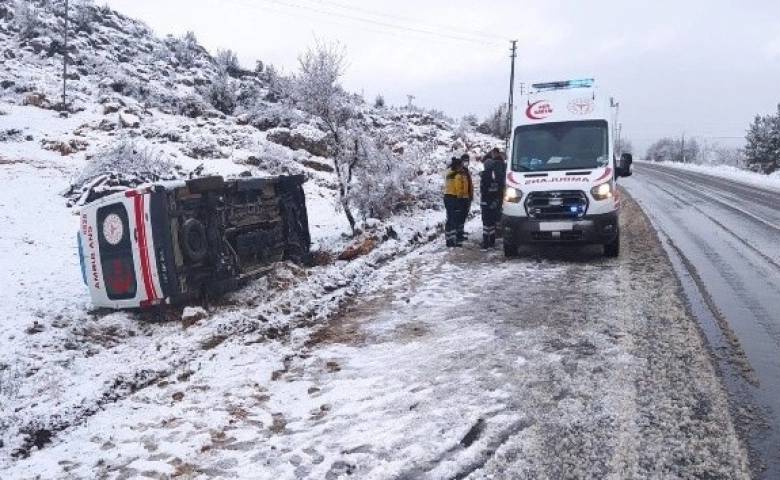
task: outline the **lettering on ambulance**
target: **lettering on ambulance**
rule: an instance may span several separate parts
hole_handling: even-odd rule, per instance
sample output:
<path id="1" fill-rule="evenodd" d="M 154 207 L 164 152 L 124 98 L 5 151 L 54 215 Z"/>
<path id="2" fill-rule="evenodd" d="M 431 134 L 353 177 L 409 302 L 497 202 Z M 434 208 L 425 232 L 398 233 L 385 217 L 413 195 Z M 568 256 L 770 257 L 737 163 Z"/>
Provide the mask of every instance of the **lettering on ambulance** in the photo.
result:
<path id="1" fill-rule="evenodd" d="M 589 179 L 580 177 L 554 177 L 550 178 L 539 178 L 527 179 L 525 182 L 526 185 L 532 184 L 553 183 L 587 183 Z"/>
<path id="2" fill-rule="evenodd" d="M 82 233 L 86 241 L 89 253 L 90 270 L 92 285 L 96 290 L 100 290 L 100 282 L 97 263 L 97 255 L 95 251 L 95 244 L 93 227 L 89 224 L 87 214 L 82 214 L 81 219 L 81 225 Z"/>
<path id="3" fill-rule="evenodd" d="M 529 101 L 526 111 L 526 115 L 528 119 L 535 120 L 541 120 L 549 116 L 553 113 L 553 109 L 550 103 L 546 100 L 540 100 L 532 103 Z"/>

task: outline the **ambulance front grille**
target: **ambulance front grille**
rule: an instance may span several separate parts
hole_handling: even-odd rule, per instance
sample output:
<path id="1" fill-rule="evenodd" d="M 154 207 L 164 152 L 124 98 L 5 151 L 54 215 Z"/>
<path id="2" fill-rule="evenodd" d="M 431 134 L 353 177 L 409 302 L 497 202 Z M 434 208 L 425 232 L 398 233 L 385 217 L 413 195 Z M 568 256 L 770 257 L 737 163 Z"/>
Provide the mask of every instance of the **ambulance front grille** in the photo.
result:
<path id="1" fill-rule="evenodd" d="M 545 192 L 531 192 L 527 197 L 525 203 L 526 214 L 531 218 L 542 220 L 560 220 L 581 218 L 586 214 L 588 206 L 588 201 L 587 197 L 583 191 L 549 191 Z"/>

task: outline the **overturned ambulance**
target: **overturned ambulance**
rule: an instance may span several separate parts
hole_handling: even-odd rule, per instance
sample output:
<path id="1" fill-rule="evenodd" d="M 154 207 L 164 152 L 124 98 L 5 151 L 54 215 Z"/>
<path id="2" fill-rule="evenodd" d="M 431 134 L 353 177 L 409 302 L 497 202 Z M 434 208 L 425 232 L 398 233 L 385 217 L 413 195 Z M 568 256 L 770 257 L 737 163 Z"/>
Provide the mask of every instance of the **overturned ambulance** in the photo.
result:
<path id="1" fill-rule="evenodd" d="M 112 308 L 144 308 L 158 305 L 179 303 L 206 295 L 222 293 L 234 287 L 242 280 L 266 271 L 276 262 L 285 259 L 301 261 L 309 251 L 310 239 L 302 175 L 261 178 L 241 178 L 226 180 L 219 176 L 204 177 L 185 181 L 161 182 L 130 189 L 98 199 L 81 207 L 78 243 L 83 278 L 96 306 Z"/>
<path id="2" fill-rule="evenodd" d="M 620 202 L 616 184 L 617 178 L 631 175 L 631 154 L 626 154 L 616 159 L 615 142 L 616 123 L 614 103 L 610 97 L 600 95 L 590 79 L 535 83 L 513 126 L 502 216 L 504 251 L 507 256 L 517 255 L 519 244 L 572 243 L 603 244 L 605 257 L 619 256 L 620 236 L 618 217 Z"/>

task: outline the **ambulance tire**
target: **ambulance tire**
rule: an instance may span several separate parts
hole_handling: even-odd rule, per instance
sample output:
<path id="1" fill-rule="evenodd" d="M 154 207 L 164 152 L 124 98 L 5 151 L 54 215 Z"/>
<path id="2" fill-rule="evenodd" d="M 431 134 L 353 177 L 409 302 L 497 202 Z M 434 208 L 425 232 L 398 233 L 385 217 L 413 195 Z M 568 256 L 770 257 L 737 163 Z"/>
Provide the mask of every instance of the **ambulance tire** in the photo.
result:
<path id="1" fill-rule="evenodd" d="M 604 244 L 604 256 L 608 258 L 615 258 L 619 257 L 620 249 L 620 233 L 618 229 L 618 234 L 616 235 L 614 240 L 608 243 Z"/>
<path id="2" fill-rule="evenodd" d="M 181 247 L 188 260 L 194 263 L 200 262 L 206 257 L 208 250 L 208 246 L 206 232 L 204 225 L 196 219 L 190 218 L 183 224 L 181 239 Z"/>
<path id="3" fill-rule="evenodd" d="M 505 236 L 503 243 L 503 248 L 505 257 L 510 258 L 518 256 L 518 251 L 519 247 L 517 243 L 512 242 L 507 238 Z"/>

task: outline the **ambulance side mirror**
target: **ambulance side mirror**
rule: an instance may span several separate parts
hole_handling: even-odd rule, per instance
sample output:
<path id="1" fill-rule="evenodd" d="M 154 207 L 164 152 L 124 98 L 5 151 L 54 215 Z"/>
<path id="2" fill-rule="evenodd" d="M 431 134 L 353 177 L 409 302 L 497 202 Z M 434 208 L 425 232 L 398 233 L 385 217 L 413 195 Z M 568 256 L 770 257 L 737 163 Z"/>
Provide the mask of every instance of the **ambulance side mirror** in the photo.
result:
<path id="1" fill-rule="evenodd" d="M 620 158 L 616 167 L 616 176 L 621 177 L 627 177 L 632 175 L 632 165 L 633 159 L 632 154 L 628 153 L 623 153 Z"/>

